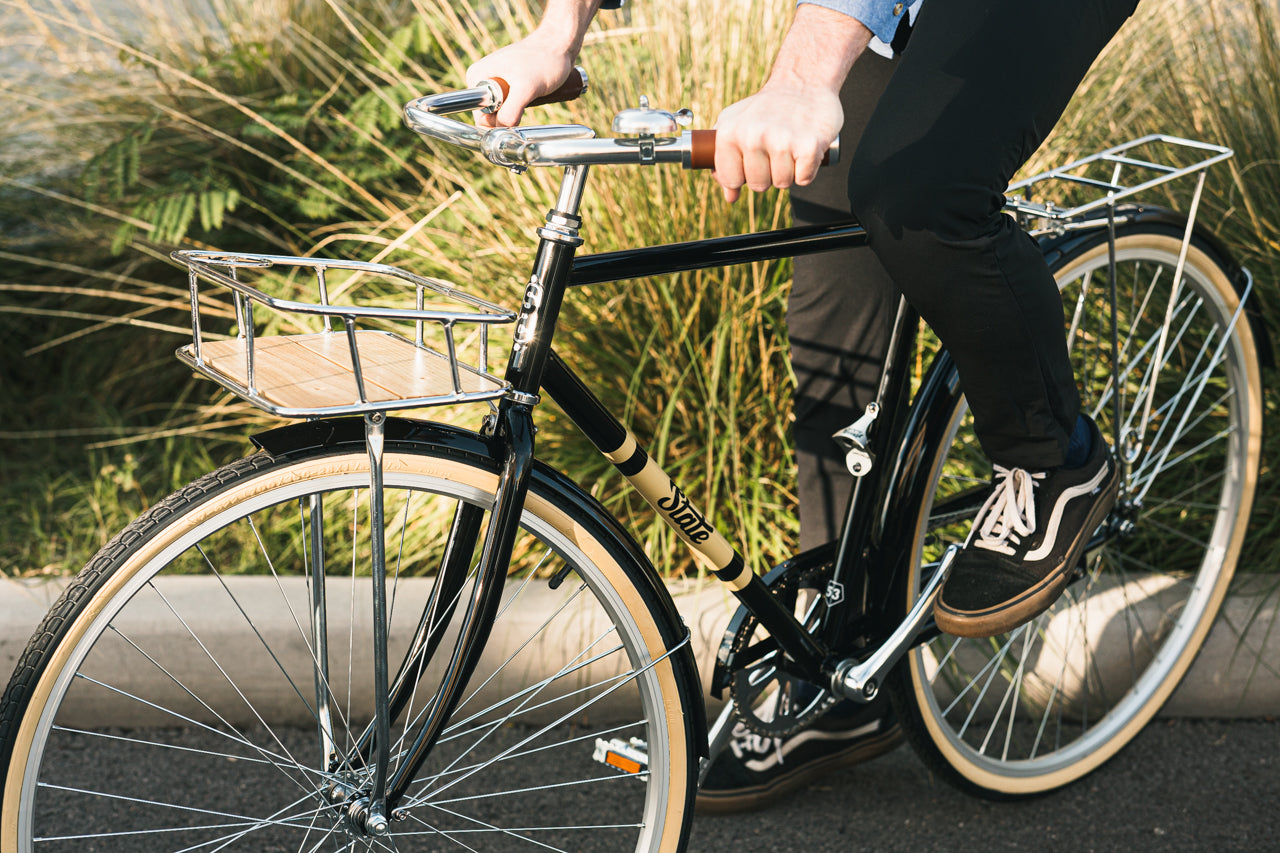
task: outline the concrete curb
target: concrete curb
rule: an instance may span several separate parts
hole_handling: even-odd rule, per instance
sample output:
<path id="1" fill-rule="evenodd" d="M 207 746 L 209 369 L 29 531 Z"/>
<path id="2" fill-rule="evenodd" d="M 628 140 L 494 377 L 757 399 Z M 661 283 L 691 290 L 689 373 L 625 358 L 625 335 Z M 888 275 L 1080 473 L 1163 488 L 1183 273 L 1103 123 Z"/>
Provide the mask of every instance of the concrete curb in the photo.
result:
<path id="1" fill-rule="evenodd" d="M 1162 713 L 1171 717 L 1250 718 L 1280 716 L 1280 579 L 1272 576 L 1247 576 L 1236 579 L 1224 608 L 1195 664 Z M 64 586 L 66 581 L 4 581 L 0 581 L 0 670 L 7 679 L 34 630 Z M 671 585 L 672 596 L 691 631 L 696 658 L 706 684 L 715 650 L 736 603 L 718 584 L 684 582 Z M 198 600 L 208 579 L 196 578 L 168 578 L 174 595 Z M 259 578 L 231 578 L 227 583 L 244 591 L 236 596 L 249 601 L 254 600 L 253 585 L 273 580 Z M 558 596 L 546 596 L 527 603 L 521 608 L 540 612 L 558 603 Z M 539 651 L 549 666 L 557 666 L 558 649 L 551 643 Z M 425 595 L 431 581 L 413 581 L 412 599 Z M 86 717 L 104 725 L 104 708 L 86 709 Z M 297 630 L 293 624 L 263 627 L 283 635 Z M 538 612 L 529 612 L 528 619 L 541 619 Z M 494 636 L 499 646 L 506 638 Z"/>

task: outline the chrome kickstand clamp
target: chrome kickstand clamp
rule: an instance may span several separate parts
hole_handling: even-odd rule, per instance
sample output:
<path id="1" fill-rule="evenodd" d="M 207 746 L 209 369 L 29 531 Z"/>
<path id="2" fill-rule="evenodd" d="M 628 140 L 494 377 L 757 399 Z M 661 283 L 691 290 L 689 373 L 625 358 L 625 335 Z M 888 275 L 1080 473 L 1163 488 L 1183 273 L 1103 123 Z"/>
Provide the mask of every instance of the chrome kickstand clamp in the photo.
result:
<path id="1" fill-rule="evenodd" d="M 837 667 L 832 679 L 832 692 L 845 698 L 862 703 L 869 703 L 877 696 L 887 674 L 913 644 L 920 631 L 932 613 L 935 600 L 961 546 L 953 543 L 945 552 L 935 573 L 905 619 L 898 626 L 887 640 L 869 657 L 860 663 L 850 660 L 843 661 Z"/>

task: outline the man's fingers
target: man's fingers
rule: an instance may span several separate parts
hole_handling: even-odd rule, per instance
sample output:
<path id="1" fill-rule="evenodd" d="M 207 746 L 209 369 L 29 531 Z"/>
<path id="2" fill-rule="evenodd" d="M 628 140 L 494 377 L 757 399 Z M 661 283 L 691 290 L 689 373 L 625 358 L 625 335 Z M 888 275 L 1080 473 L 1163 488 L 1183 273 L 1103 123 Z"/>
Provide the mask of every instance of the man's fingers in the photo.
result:
<path id="1" fill-rule="evenodd" d="M 784 189 L 790 187 L 795 180 L 797 172 L 796 161 L 791 157 L 789 152 L 777 152 L 770 158 L 771 177 L 772 185 Z"/>
<path id="2" fill-rule="evenodd" d="M 773 175 L 772 161 L 769 153 L 761 149 L 753 149 L 743 152 L 743 170 L 746 185 L 756 192 L 762 192 L 766 190 L 772 185 Z"/>
<path id="3" fill-rule="evenodd" d="M 518 125 L 522 117 L 524 106 L 532 98 L 520 101 L 510 95 L 496 114 L 496 126 L 507 127 L 514 127 Z"/>
<path id="4" fill-rule="evenodd" d="M 794 184 L 801 186 L 806 186 L 814 180 L 821 165 L 821 155 L 809 153 L 797 157 L 794 163 Z"/>
<path id="5" fill-rule="evenodd" d="M 713 177 L 723 187 L 726 201 L 733 202 L 738 198 L 740 188 L 745 182 L 742 153 L 734 144 L 720 144 L 720 138 L 718 133 L 715 154 L 715 167 L 713 171 Z"/>

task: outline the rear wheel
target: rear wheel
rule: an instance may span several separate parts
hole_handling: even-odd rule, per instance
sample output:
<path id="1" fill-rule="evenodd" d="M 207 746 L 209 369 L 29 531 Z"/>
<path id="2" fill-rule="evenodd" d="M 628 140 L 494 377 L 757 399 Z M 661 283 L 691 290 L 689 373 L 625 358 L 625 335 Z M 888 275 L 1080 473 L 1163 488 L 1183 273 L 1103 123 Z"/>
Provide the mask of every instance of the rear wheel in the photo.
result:
<path id="1" fill-rule="evenodd" d="M 544 478 L 534 477 L 515 548 L 520 572 L 510 577 L 486 653 L 446 731 L 413 782 L 387 837 L 373 837 L 352 828 L 335 805 L 370 782 L 358 745 L 372 714 L 367 455 L 358 448 L 284 458 L 257 454 L 214 473 L 157 506 L 104 549 L 67 591 L 23 657 L 3 705 L 1 756 L 7 759 L 0 846 L 4 851 L 113 850 L 513 849 L 672 850 L 683 844 L 697 749 L 683 708 L 698 698 L 696 684 L 671 653 L 683 638 L 616 532 Z M 434 583 L 409 577 L 439 565 L 442 545 L 459 506 L 489 507 L 498 476 L 490 466 L 449 453 L 390 448 L 385 465 L 391 675 L 404 657 Z M 437 643 L 391 732 L 393 773 L 448 661 L 473 578 L 446 597 L 463 602 L 429 628 Z"/>
<path id="2" fill-rule="evenodd" d="M 1253 334 L 1230 279 L 1208 248 L 1193 240 L 1180 288 L 1171 287 L 1182 238 L 1158 228 L 1127 226 L 1117 236 L 1117 276 L 1124 471 L 1121 503 L 1093 542 L 1075 580 L 1051 610 L 1011 633 L 980 641 L 942 635 L 912 651 L 896 675 L 898 704 L 909 736 L 926 761 L 951 781 L 979 794 L 1006 797 L 1042 793 L 1078 779 L 1114 755 L 1163 705 L 1195 657 L 1227 591 L 1246 529 L 1258 467 L 1262 413 L 1259 369 Z M 1110 327 L 1108 251 L 1106 233 L 1098 233 L 1058 260 L 1054 271 L 1064 297 L 1072 359 L 1085 411 L 1094 416 L 1109 442 L 1113 441 L 1115 416 Z M 978 446 L 962 399 L 951 420 L 954 439 L 933 462 L 934 487 L 923 508 L 918 549 L 909 586 L 912 601 L 946 545 L 962 539 L 979 504 L 991 470 Z"/>

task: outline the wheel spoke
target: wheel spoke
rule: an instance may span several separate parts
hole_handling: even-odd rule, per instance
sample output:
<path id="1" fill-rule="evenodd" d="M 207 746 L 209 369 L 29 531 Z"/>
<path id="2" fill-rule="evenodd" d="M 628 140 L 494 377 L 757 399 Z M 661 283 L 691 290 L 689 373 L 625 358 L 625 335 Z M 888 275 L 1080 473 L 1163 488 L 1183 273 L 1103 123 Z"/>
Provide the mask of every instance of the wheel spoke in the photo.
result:
<path id="1" fill-rule="evenodd" d="M 1246 513 L 1256 471 L 1256 442 L 1246 433 L 1257 423 L 1254 357 L 1231 280 L 1198 250 L 1191 251 L 1176 295 L 1169 297 L 1180 248 L 1178 239 L 1124 225 L 1116 248 L 1120 352 L 1110 348 L 1110 281 L 1105 232 L 1080 242 L 1062 277 L 1069 349 L 1084 402 L 1106 436 L 1112 436 L 1118 412 L 1128 448 L 1141 447 L 1126 475 L 1125 499 L 1061 598 L 1033 624 L 985 642 L 940 636 L 912 655 L 907 675 L 929 738 L 958 779 L 1005 794 L 1034 792 L 1076 777 L 1089 755 L 1109 756 L 1137 729 L 1127 721 L 1152 715 L 1165 680 L 1180 674 L 1190 661 L 1192 628 L 1213 617 L 1204 589 L 1224 586 L 1233 568 L 1239 517 Z M 986 464 L 974 458 L 971 420 L 956 415 L 960 430 L 947 461 L 929 460 L 939 474 L 914 583 L 921 586 L 939 549 L 963 535 L 959 518 L 936 519 L 960 483 L 982 477 Z M 1118 361 L 1121 384 L 1116 387 L 1112 365 Z"/>
<path id="2" fill-rule="evenodd" d="M 205 510 L 205 522 L 152 527 L 171 537 L 134 564 L 126 551 L 117 571 L 137 574 L 131 597 L 108 601 L 108 617 L 86 625 L 80 650 L 63 656 L 74 666 L 49 701 L 57 707 L 23 764 L 37 769 L 23 789 L 23 833 L 63 845 L 154 839 L 197 853 L 254 849 L 395 851 L 420 842 L 457 850 L 486 849 L 494 837 L 536 849 L 573 850 L 609 839 L 608 849 L 657 851 L 672 835 L 668 797 L 689 766 L 673 766 L 672 737 L 687 743 L 686 718 L 668 684 L 683 684 L 688 640 L 665 639 L 661 653 L 651 651 L 653 637 L 679 637 L 640 587 L 611 589 L 648 569 L 613 562 L 607 575 L 587 554 L 625 558 L 629 542 L 592 538 L 613 533 L 551 490 L 538 499 L 554 509 L 546 519 L 527 507 L 513 552 L 518 562 L 495 618 L 488 649 L 439 739 L 399 804 L 405 810 L 383 838 L 365 835 L 350 820 L 352 801 L 373 776 L 367 739 L 369 614 L 361 603 L 369 595 L 367 454 L 330 452 L 303 477 L 292 476 L 293 459 L 238 464 L 209 488 L 241 488 L 240 498 L 194 501 L 163 519 Z M 493 474 L 460 464 L 448 453 L 388 470 L 386 552 L 389 556 L 388 632 L 404 647 L 404 704 L 397 716 L 391 766 L 401 761 L 447 660 L 456 623 L 447 596 L 440 596 L 433 625 L 399 581 L 435 564 L 458 505 L 484 506 L 486 494 L 441 477 L 449 466 L 483 483 Z M 647 770 L 623 774 L 592 759 L 601 737 L 653 742 Z M 608 820 L 548 810 L 546 804 L 595 790 L 608 794 Z M 146 725 L 102 729 L 78 710 L 81 698 L 118 709 L 123 719 L 146 714 Z M 109 769 L 136 762 L 150 772 L 124 789 Z M 175 594 L 192 574 L 202 576 L 212 594 Z M 432 641 L 431 654 L 416 656 L 411 645 L 420 633 Z M 557 595 L 546 589 L 547 577 L 576 579 Z M 275 485 L 261 490 L 252 483 L 264 467 Z M 488 817 L 487 802 L 501 803 L 501 820 Z M 246 571 L 260 571 L 263 580 L 232 577 Z M 152 633 L 159 612 L 168 634 Z M 468 578 L 456 593 L 464 598 L 475 580 Z M 105 759 L 81 761 L 86 750 Z"/>

